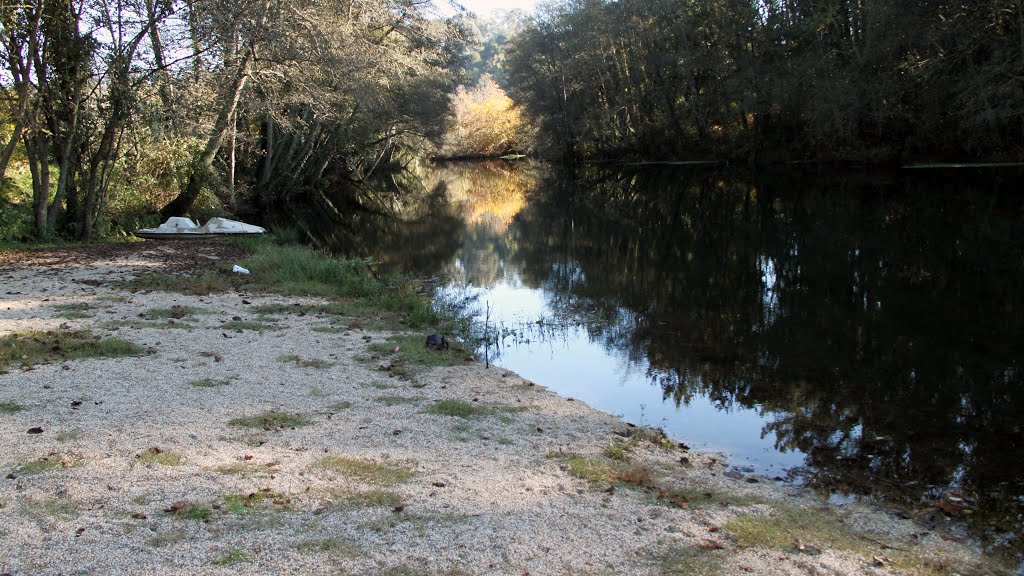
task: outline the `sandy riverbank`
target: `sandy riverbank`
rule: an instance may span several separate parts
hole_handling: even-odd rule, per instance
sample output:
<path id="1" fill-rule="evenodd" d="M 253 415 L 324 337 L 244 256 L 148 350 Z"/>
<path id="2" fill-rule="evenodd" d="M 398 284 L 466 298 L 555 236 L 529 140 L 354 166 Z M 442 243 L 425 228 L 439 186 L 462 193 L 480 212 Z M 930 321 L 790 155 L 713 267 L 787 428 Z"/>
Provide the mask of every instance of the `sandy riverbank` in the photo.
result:
<path id="1" fill-rule="evenodd" d="M 228 269 L 237 253 L 216 244 L 146 243 L 114 248 L 0 254 L 0 337 L 24 330 L 84 330 L 137 343 L 148 352 L 126 358 L 61 361 L 24 368 L 14 364 L 0 382 L 0 449 L 0 573 L 21 574 L 821 574 L 990 573 L 979 554 L 911 522 L 862 505 L 828 507 L 806 490 L 764 479 L 727 479 L 722 455 L 700 454 L 642 439 L 618 419 L 548 391 L 502 369 L 467 361 L 452 367 L 422 368 L 402 377 L 387 369 L 390 359 L 372 344 L 389 343 L 394 334 L 362 330 L 359 318 L 332 318 L 325 314 L 265 313 L 272 305 L 317 304 L 313 299 L 234 293 L 201 296 L 124 290 L 116 283 L 151 271 L 176 272 L 204 264 Z M 243 419 L 272 412 L 299 418 L 281 427 L 245 427 Z M 150 312 L 188 306 L 185 317 L 154 320 Z M 467 408 L 460 416 L 445 411 L 445 405 Z"/>

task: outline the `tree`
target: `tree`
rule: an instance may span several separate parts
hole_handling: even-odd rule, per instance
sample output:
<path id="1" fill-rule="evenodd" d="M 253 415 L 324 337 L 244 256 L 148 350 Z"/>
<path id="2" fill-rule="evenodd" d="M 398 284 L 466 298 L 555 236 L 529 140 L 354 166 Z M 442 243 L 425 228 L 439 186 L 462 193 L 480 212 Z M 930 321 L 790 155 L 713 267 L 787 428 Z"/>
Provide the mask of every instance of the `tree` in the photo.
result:
<path id="1" fill-rule="evenodd" d="M 494 80 L 485 75 L 471 90 L 461 85 L 452 97 L 452 110 L 451 123 L 447 131 L 446 142 L 443 152 L 448 157 L 458 156 L 489 157 L 501 156 L 518 149 L 524 149 L 527 129 L 519 109 Z"/>

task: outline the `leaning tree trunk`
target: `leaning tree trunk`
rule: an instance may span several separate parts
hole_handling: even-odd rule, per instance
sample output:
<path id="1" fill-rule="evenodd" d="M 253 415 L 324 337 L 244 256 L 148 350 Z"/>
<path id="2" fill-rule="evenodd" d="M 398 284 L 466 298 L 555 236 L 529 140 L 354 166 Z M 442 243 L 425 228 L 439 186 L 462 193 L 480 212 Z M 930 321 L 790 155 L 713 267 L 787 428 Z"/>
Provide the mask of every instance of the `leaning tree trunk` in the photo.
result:
<path id="1" fill-rule="evenodd" d="M 185 188 L 179 195 L 160 211 L 162 219 L 184 215 L 189 211 L 201 192 L 204 184 L 210 180 L 212 173 L 212 166 L 215 158 L 229 132 L 231 118 L 237 108 L 241 95 L 250 76 L 249 64 L 252 53 L 251 49 L 246 51 L 238 67 L 237 73 L 227 93 L 215 124 L 214 130 L 202 154 L 194 163 Z"/>

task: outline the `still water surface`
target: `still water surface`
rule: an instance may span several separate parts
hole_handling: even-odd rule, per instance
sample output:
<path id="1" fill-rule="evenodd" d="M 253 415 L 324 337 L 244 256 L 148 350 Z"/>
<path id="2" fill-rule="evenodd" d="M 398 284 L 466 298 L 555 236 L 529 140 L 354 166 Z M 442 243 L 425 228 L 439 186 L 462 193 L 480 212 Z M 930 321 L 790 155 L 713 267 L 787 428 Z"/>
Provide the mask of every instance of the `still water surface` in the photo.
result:
<path id="1" fill-rule="evenodd" d="M 401 182 L 402 195 L 388 205 L 389 217 L 361 217 L 358 222 L 313 224 L 318 240 L 341 253 L 372 257 L 387 267 L 439 278 L 438 305 L 467 302 L 497 339 L 485 352 L 492 362 L 538 383 L 639 424 L 657 425 L 693 448 L 727 452 L 731 465 L 750 473 L 794 478 L 841 493 L 879 495 L 916 507 L 954 491 L 965 497 L 991 535 L 1020 532 L 1024 487 L 1021 417 L 1024 412 L 1024 208 L 1019 171 L 945 171 L 826 175 L 794 172 L 746 177 L 720 171 L 659 169 L 627 173 L 588 169 L 569 176 L 538 167 L 477 163 L 429 167 Z"/>

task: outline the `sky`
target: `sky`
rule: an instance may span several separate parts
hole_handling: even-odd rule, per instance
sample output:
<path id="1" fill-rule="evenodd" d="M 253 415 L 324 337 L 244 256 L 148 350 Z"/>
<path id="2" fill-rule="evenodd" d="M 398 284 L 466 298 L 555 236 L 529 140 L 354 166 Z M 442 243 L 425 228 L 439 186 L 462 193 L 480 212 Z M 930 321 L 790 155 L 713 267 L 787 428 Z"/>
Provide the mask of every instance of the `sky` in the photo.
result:
<path id="1" fill-rule="evenodd" d="M 522 9 L 528 12 L 532 11 L 538 0 L 462 0 L 459 2 L 468 9 L 480 16 L 487 16 L 492 12 L 498 10 L 511 10 L 517 8 Z M 444 2 L 438 2 L 438 4 L 444 4 Z"/>

